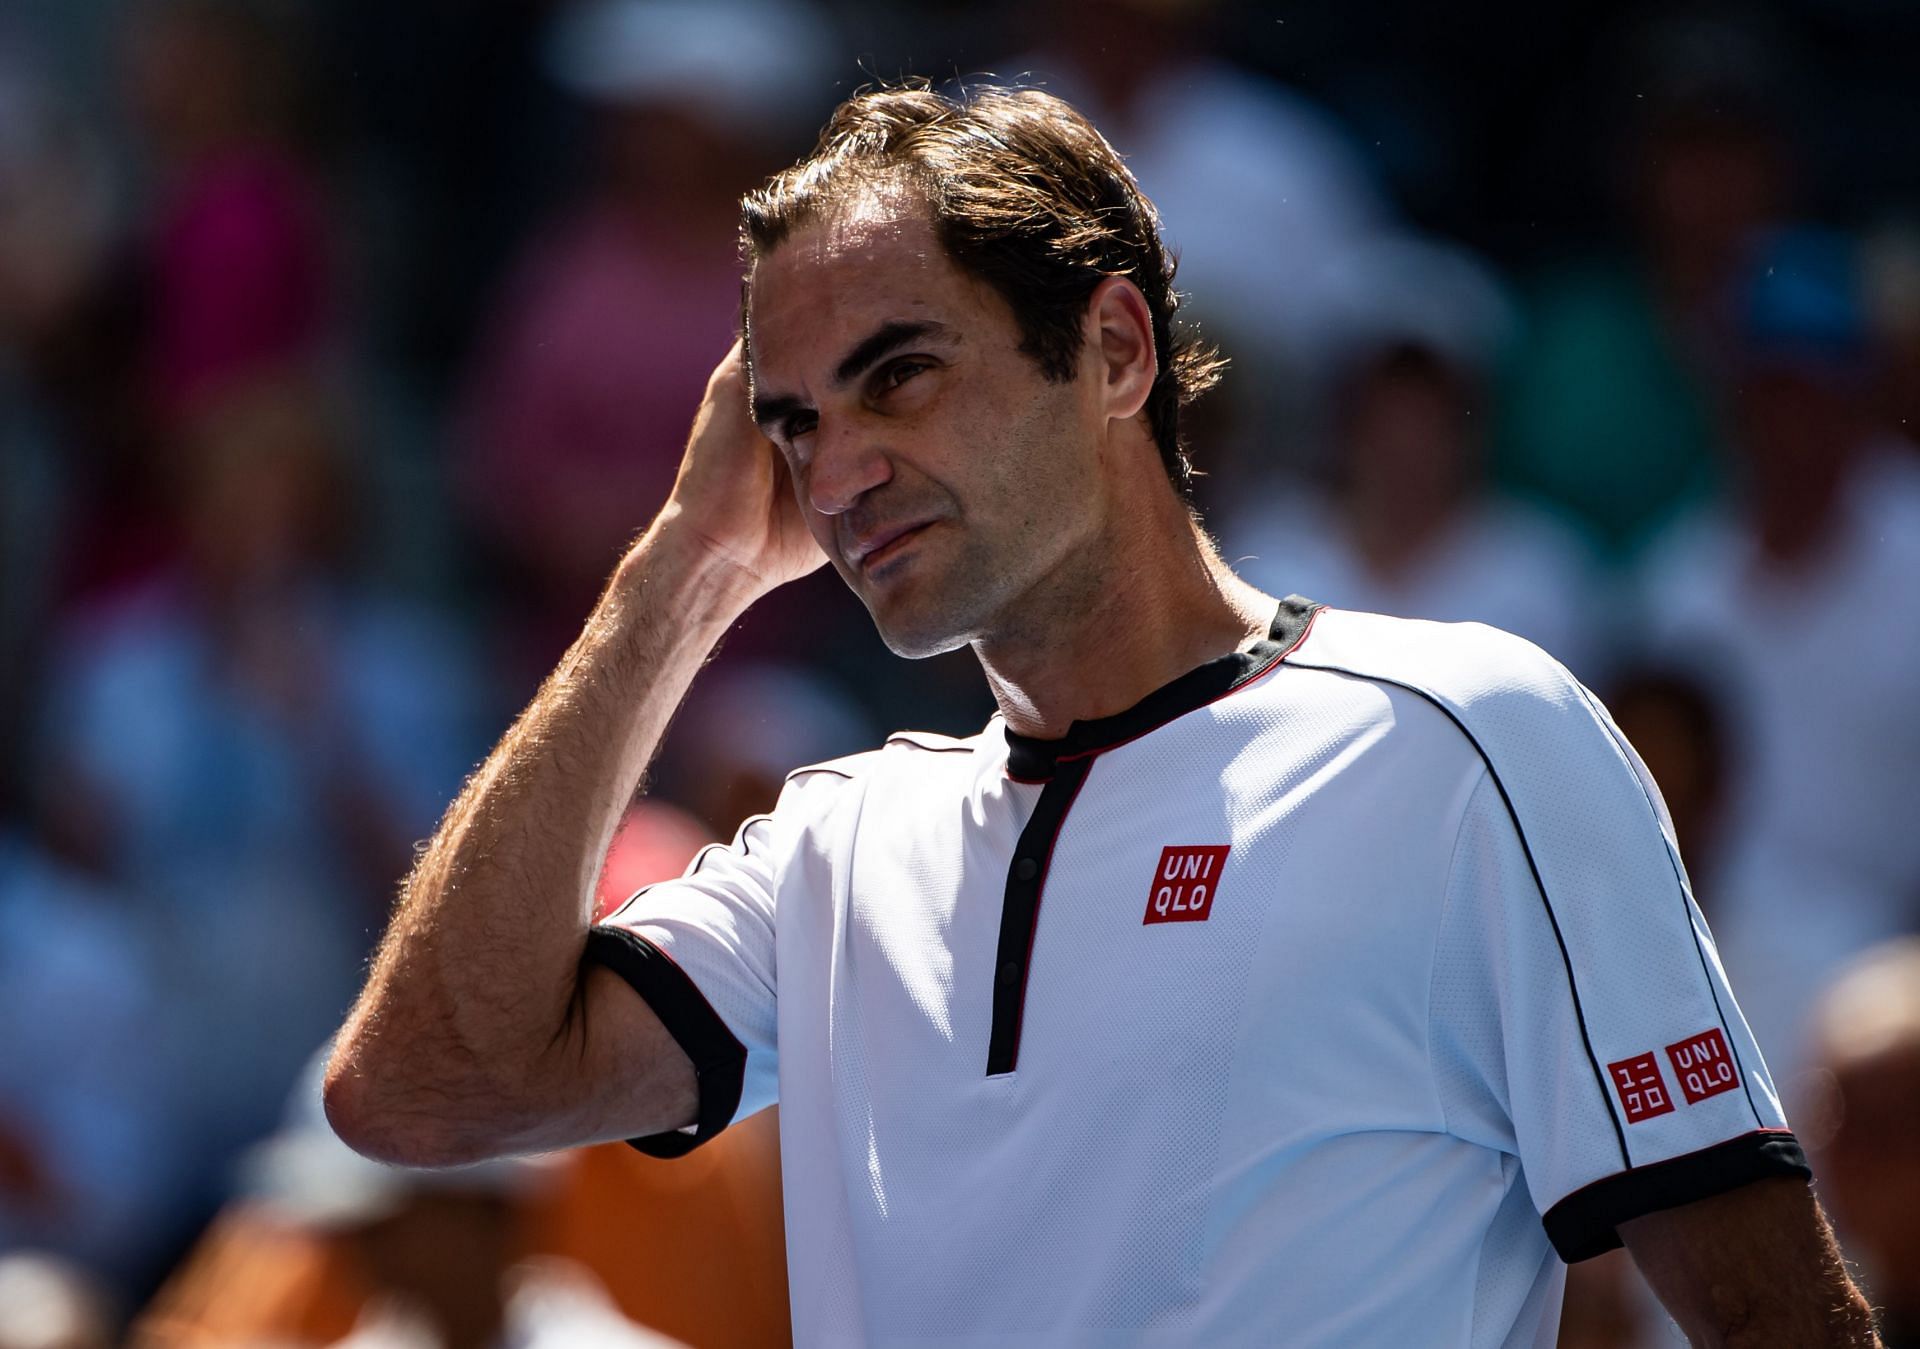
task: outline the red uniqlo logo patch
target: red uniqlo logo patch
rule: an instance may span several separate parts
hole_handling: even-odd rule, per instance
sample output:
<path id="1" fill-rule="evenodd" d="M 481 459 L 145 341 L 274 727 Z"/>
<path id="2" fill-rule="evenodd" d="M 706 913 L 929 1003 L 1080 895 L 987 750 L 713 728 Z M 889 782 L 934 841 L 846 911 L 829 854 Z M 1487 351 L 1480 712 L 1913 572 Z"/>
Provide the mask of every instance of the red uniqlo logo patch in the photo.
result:
<path id="1" fill-rule="evenodd" d="M 1143 924 L 1183 921 L 1204 921 L 1209 915 L 1230 845 L 1211 846 L 1171 846 L 1164 848 L 1152 882 Z"/>
<path id="2" fill-rule="evenodd" d="M 1620 1098 L 1627 1122 L 1634 1124 L 1672 1112 L 1674 1105 L 1662 1079 L 1654 1055 L 1647 1053 L 1631 1059 L 1610 1064 L 1608 1069 Z"/>
<path id="3" fill-rule="evenodd" d="M 1693 1104 L 1714 1095 L 1734 1089 L 1740 1083 L 1721 1029 L 1714 1028 L 1667 1047 L 1666 1052 L 1688 1103 Z"/>

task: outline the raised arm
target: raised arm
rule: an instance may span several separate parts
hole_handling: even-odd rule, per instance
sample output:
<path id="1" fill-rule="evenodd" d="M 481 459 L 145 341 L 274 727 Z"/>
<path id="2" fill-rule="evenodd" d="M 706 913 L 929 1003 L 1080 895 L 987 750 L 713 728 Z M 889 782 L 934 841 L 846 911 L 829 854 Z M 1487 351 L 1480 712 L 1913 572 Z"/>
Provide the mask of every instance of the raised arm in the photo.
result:
<path id="1" fill-rule="evenodd" d="M 1712 1197 L 1622 1222 L 1619 1234 L 1653 1290 L 1694 1345 L 1746 1349 L 1871 1349 L 1879 1344 L 1867 1304 L 1848 1274 L 1832 1234 L 1807 1184 L 1791 1177 L 1755 1181 Z"/>
<path id="2" fill-rule="evenodd" d="M 411 1165 L 453 1165 L 495 1155 L 675 1129 L 694 1122 L 697 1089 L 690 1061 L 643 1002 L 605 969 L 581 969 L 597 873 L 618 821 L 689 682 L 719 637 L 753 600 L 823 561 L 795 504 L 784 464 L 751 422 L 737 344 L 712 375 L 670 502 L 620 564 L 578 640 L 454 803 L 408 878 L 365 987 L 339 1035 L 326 1080 L 326 1112 L 343 1139 L 370 1156 Z"/>

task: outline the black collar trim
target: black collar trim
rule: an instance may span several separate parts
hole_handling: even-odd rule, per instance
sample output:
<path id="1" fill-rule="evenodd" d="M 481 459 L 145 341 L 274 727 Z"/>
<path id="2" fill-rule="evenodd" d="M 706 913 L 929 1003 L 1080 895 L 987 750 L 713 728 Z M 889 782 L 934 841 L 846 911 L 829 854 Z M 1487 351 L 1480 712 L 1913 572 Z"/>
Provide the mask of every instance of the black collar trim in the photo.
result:
<path id="1" fill-rule="evenodd" d="M 1064 737 L 1051 740 L 1020 735 L 1008 728 L 1005 732 L 1009 747 L 1008 775 L 1021 782 L 1050 781 L 1059 763 L 1098 754 L 1146 734 L 1229 693 L 1267 672 L 1300 643 L 1320 605 L 1293 594 L 1280 601 L 1267 638 L 1246 649 L 1211 660 L 1158 688 L 1129 709 L 1110 716 L 1072 723 Z"/>

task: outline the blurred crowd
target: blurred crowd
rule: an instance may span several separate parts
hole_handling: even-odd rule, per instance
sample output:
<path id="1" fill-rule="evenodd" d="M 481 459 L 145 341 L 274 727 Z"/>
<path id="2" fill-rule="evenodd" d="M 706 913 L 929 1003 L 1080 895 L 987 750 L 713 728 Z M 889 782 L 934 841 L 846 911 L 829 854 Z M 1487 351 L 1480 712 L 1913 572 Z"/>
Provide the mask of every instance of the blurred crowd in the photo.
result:
<path id="1" fill-rule="evenodd" d="M 765 1343 L 785 1322 L 772 1122 L 678 1179 L 617 1148 L 405 1192 L 325 1151 L 303 1067 L 339 1021 L 415 846 L 574 633 L 616 558 L 665 498 L 697 397 L 738 322 L 737 196 L 805 148 L 833 102 L 874 77 L 987 73 L 1043 84 L 1089 111 L 1158 202 L 1196 322 L 1234 364 L 1194 419 L 1199 503 L 1230 560 L 1259 586 L 1353 608 L 1500 625 L 1541 644 L 1602 695 L 1662 786 L 1701 906 L 1891 1335 L 1920 1333 L 1920 714 L 1920 159 L 1911 66 L 1920 17 L 1896 1 L 1675 9 L 1484 7 L 1465 20 L 1406 5 L 1268 6 L 1245 0 L 1065 0 L 889 7 L 867 0 L 556 0 L 486 5 L 299 0 L 13 0 L 0 10 L 0 1257 L 0 1346 L 141 1343 L 541 1344 L 514 1316 L 567 1327 L 559 1343 L 643 1343 L 620 1313 L 692 1343 Z M 767 807 L 789 767 L 869 746 L 895 725 L 969 734 L 991 709 L 967 655 L 897 663 L 829 571 L 764 601 L 722 645 L 613 846 L 600 891 L 611 904 Z M 1604 1261 L 1573 1286 L 1568 1344 L 1662 1343 L 1659 1321 Z M 676 1213 L 745 1269 L 730 1299 L 657 1226 Z"/>

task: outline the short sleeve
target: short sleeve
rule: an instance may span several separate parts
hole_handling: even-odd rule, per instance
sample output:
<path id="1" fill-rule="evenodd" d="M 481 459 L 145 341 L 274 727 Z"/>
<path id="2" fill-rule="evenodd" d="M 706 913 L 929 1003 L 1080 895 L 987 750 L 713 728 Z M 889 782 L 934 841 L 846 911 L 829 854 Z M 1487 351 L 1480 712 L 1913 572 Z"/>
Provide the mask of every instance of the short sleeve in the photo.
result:
<path id="1" fill-rule="evenodd" d="M 639 1151 L 662 1157 L 680 1156 L 705 1142 L 732 1123 L 775 1102 L 777 1077 L 775 905 L 785 824 L 777 807 L 774 815 L 747 819 L 729 845 L 714 845 L 701 851 L 680 878 L 643 888 L 591 929 L 584 959 L 614 971 L 643 998 L 694 1064 L 700 1094 L 694 1128 L 630 1140 Z"/>
<path id="2" fill-rule="evenodd" d="M 1459 822 L 1436 945 L 1430 1004 L 1430 1052 L 1443 1114 L 1450 1132 L 1517 1155 L 1549 1238 L 1563 1259 L 1576 1262 L 1621 1245 L 1617 1225 L 1643 1214 L 1697 1200 L 1770 1175 L 1810 1175 L 1688 888 L 1663 805 L 1643 766 L 1598 704 L 1569 680 L 1565 697 L 1516 754 L 1502 755 L 1498 736 L 1474 737 L 1486 769 Z"/>

